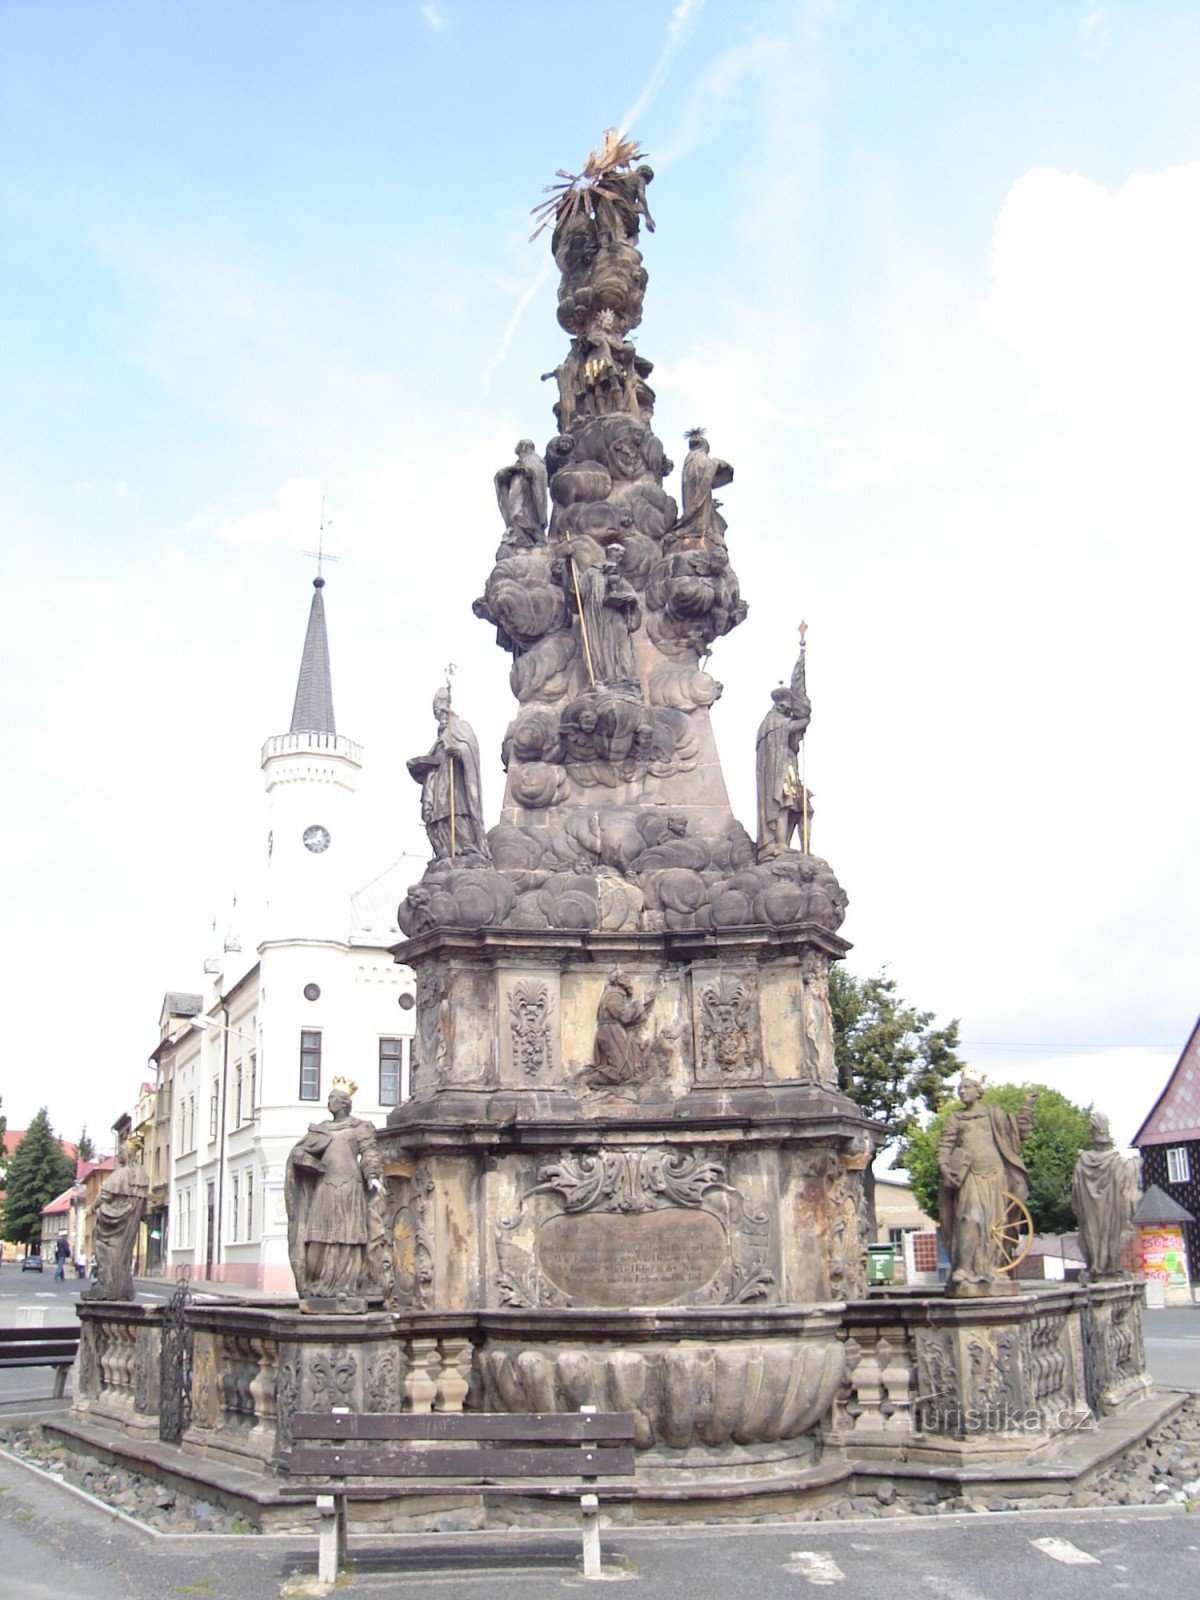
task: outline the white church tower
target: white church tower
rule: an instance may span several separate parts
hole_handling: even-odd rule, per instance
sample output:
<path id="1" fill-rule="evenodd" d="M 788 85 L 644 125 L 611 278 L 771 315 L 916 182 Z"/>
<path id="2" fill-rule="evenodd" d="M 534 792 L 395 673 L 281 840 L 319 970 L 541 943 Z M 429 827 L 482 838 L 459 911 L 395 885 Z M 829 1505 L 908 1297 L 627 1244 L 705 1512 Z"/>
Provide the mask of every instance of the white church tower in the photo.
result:
<path id="1" fill-rule="evenodd" d="M 248 970 L 216 972 L 201 1012 L 170 1038 L 173 1162 L 170 1200 L 169 1267 L 189 1265 L 195 1276 L 289 1295 L 295 1292 L 289 1260 L 284 1184 L 287 1153 L 312 1123 L 326 1118 L 325 1100 L 335 1075 L 356 1081 L 355 1113 L 379 1124 L 408 1091 L 415 1010 L 413 974 L 393 961 L 389 947 L 400 938 L 393 911 L 403 890 L 402 860 L 362 888 L 351 880 L 363 853 L 353 808 L 362 764 L 360 748 L 335 728 L 322 579 L 316 577 L 289 731 L 267 739 L 260 755 L 267 796 L 268 858 L 265 907 L 256 963 Z"/>
<path id="2" fill-rule="evenodd" d="M 324 578 L 314 579 L 314 589 L 289 731 L 267 739 L 261 754 L 268 801 L 268 862 L 264 944 L 301 939 L 344 939 L 348 936 L 349 898 L 353 886 L 348 876 L 351 809 L 361 767 L 361 747 L 336 731 L 323 594 Z"/>

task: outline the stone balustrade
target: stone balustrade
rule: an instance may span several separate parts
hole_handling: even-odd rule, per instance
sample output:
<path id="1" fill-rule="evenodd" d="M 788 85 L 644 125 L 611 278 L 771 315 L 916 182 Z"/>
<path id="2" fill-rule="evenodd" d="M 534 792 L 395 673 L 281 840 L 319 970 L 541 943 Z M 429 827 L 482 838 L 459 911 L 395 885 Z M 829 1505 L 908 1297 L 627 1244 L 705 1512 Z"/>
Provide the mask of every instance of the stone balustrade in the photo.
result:
<path id="1" fill-rule="evenodd" d="M 1035 1455 L 1057 1438 L 1146 1391 L 1139 1283 L 1112 1281 L 1086 1287 L 1063 1285 L 994 1298 L 959 1300 L 902 1291 L 845 1304 L 815 1307 L 606 1310 L 370 1313 L 364 1316 L 301 1315 L 294 1306 L 222 1301 L 187 1306 L 188 1360 L 162 1360 L 165 1308 L 84 1301 L 75 1411 L 136 1434 L 160 1432 L 160 1417 L 179 1416 L 183 1448 L 267 1468 L 289 1452 L 295 1411 L 343 1408 L 353 1411 L 572 1410 L 586 1404 L 635 1412 L 644 1469 L 672 1470 L 696 1448 L 734 1449 L 746 1466 L 839 1448 L 864 1460 L 978 1461 Z"/>

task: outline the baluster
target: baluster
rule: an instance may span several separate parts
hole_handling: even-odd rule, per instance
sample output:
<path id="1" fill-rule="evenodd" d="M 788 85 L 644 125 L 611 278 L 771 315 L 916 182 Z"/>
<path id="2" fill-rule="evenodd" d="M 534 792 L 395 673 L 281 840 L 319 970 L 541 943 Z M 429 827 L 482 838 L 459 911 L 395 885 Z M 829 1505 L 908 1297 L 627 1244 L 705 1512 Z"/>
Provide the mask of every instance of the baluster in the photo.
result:
<path id="1" fill-rule="evenodd" d="M 415 1413 L 430 1414 L 439 1391 L 435 1377 L 440 1366 L 436 1338 L 414 1338 L 411 1342 L 410 1364 L 405 1379 L 405 1394 L 409 1403 L 409 1409 Z"/>
<path id="2" fill-rule="evenodd" d="M 437 1381 L 436 1410 L 446 1412 L 461 1412 L 468 1392 L 472 1353 L 470 1341 L 464 1337 L 451 1338 L 446 1336 L 439 1343 L 439 1354 L 441 1366 Z"/>
<path id="3" fill-rule="evenodd" d="M 888 1433 L 908 1435 L 912 1430 L 911 1403 L 911 1388 L 913 1376 L 911 1357 L 902 1333 L 896 1343 L 881 1339 L 878 1347 L 881 1363 L 881 1376 L 891 1413 L 884 1422 Z"/>
<path id="4" fill-rule="evenodd" d="M 886 1346 L 886 1341 L 879 1341 L 870 1349 L 864 1349 L 855 1370 L 855 1383 L 858 1401 L 861 1411 L 855 1425 L 855 1433 L 876 1432 L 881 1424 L 883 1395 L 880 1346 Z"/>

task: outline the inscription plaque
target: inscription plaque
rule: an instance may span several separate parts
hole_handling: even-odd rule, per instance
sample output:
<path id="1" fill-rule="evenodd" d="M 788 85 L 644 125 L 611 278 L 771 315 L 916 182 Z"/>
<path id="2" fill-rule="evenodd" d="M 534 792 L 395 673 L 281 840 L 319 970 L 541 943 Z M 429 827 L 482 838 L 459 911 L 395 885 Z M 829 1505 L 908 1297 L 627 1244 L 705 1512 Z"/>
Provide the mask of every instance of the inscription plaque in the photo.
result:
<path id="1" fill-rule="evenodd" d="M 536 1249 L 540 1270 L 556 1287 L 576 1300 L 597 1306 L 668 1305 L 699 1293 L 727 1263 L 728 1249 L 725 1231 L 719 1220 L 708 1212 L 681 1208 L 631 1214 L 611 1213 L 564 1214 L 549 1219 L 538 1229 Z"/>

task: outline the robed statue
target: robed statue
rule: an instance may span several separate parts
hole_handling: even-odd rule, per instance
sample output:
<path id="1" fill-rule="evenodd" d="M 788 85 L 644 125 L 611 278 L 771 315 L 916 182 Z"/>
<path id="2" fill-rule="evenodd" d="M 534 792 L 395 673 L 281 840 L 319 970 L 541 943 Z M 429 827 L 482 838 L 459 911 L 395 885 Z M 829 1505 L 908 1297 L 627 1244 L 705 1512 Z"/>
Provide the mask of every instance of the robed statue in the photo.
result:
<path id="1" fill-rule="evenodd" d="M 452 712 L 449 688 L 443 687 L 434 698 L 433 708 L 438 734 L 428 753 L 411 758 L 407 763 L 409 774 L 422 785 L 421 814 L 435 859 L 449 859 L 464 853 L 490 858 L 484 827 L 478 741 L 469 725 Z"/>
<path id="2" fill-rule="evenodd" d="M 1072 1202 L 1088 1272 L 1093 1279 L 1125 1276 L 1122 1258 L 1124 1243 L 1131 1229 L 1140 1194 L 1136 1161 L 1124 1156 L 1114 1147 L 1107 1116 L 1094 1111 L 1091 1120 L 1093 1148 L 1078 1152 L 1072 1183 Z"/>
<path id="3" fill-rule="evenodd" d="M 720 503 L 714 499 L 713 490 L 731 483 L 734 475 L 732 466 L 728 462 L 712 456 L 704 428 L 693 428 L 686 434 L 689 450 L 682 467 L 682 512 L 671 534 L 673 541 L 683 537 L 702 539 L 707 545 L 724 546 L 727 524 L 718 509 Z"/>
<path id="4" fill-rule="evenodd" d="M 343 1078 L 334 1078 L 327 1104 L 331 1120 L 312 1124 L 288 1156 L 285 1180 L 289 1256 L 303 1311 L 366 1312 L 368 1291 L 383 1292 L 386 1305 L 392 1296 L 384 1242 L 382 1165 L 372 1124 L 351 1115 L 355 1084 Z"/>
<path id="5" fill-rule="evenodd" d="M 605 560 L 578 573 L 577 579 L 582 618 L 595 682 L 609 687 L 639 690 L 632 636 L 642 621 L 642 607 L 639 595 L 620 570 L 624 549 L 618 542 L 609 545 Z"/>
<path id="6" fill-rule="evenodd" d="M 1014 1286 L 1004 1270 L 1009 1264 L 1005 1241 L 1028 1195 L 1028 1177 L 1020 1146 L 1031 1130 L 1034 1096 L 1028 1097 L 1017 1114 L 981 1102 L 982 1082 L 964 1073 L 958 1088 L 962 1107 L 947 1118 L 938 1141 L 937 1159 L 940 1178 L 939 1222 L 952 1265 L 948 1294 L 965 1297 L 1014 1293 Z"/>
<path id="7" fill-rule="evenodd" d="M 502 467 L 495 475 L 495 486 L 499 508 L 504 521 L 507 541 L 516 546 L 532 546 L 544 541 L 548 512 L 547 469 L 531 440 L 523 439 L 516 446 L 516 462 Z"/>
<path id="8" fill-rule="evenodd" d="M 799 772 L 798 753 L 813 713 L 806 689 L 806 624 L 801 623 L 799 655 L 788 687 L 781 685 L 771 691 L 772 706 L 759 727 L 756 738 L 757 854 L 760 862 L 788 850 L 797 827 L 801 828 L 801 846 L 807 854 L 812 802 Z"/>
<path id="9" fill-rule="evenodd" d="M 610 974 L 598 1005 L 592 1062 L 584 1070 L 584 1078 L 593 1087 L 602 1088 L 622 1086 L 640 1081 L 645 1073 L 645 1050 L 636 1030 L 646 1014 L 646 1002 L 637 995 L 632 979 L 618 968 Z"/>
<path id="10" fill-rule="evenodd" d="M 148 1177 L 140 1159 L 140 1146 L 132 1140 L 122 1139 L 118 1145 L 114 1168 L 105 1179 L 97 1198 L 90 1205 L 89 1212 L 94 1218 L 92 1244 L 96 1264 L 93 1283 L 83 1292 L 82 1298 L 117 1301 L 134 1300 L 133 1261 L 138 1232 L 142 1221 L 149 1187 Z"/>

